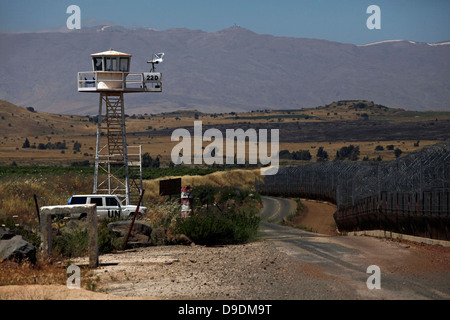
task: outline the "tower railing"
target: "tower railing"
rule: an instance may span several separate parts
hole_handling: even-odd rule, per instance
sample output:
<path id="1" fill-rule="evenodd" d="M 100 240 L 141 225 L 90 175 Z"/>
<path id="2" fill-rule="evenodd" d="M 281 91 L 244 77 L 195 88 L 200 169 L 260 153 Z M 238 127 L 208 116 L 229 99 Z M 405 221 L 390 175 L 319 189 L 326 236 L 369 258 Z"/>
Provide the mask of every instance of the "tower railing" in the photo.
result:
<path id="1" fill-rule="evenodd" d="M 120 79 L 105 79 L 109 83 L 115 84 L 109 88 L 99 88 L 99 83 L 103 81 L 99 79 L 99 74 L 103 75 L 107 74 L 105 72 L 89 71 L 87 72 L 78 72 L 77 82 L 78 84 L 78 91 L 81 92 L 115 91 L 126 92 L 162 92 L 162 74 L 158 72 L 144 73 L 116 72 L 111 73 L 117 76 L 120 75 Z"/>

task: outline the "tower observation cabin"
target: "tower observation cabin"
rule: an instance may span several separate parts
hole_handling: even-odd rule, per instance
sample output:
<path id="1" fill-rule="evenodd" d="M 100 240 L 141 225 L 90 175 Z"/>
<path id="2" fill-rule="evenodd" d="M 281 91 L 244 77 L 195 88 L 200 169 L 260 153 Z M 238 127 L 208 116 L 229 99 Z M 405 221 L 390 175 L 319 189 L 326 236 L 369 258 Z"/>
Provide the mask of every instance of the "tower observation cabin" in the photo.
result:
<path id="1" fill-rule="evenodd" d="M 126 140 L 125 114 L 123 94 L 141 92 L 162 92 L 162 74 L 155 71 L 155 65 L 163 61 L 164 53 L 154 54 L 152 60 L 147 62 L 152 64 L 149 72 L 131 73 L 130 69 L 131 55 L 110 49 L 109 51 L 91 54 L 93 70 L 88 72 L 78 72 L 78 92 L 95 92 L 100 94 L 97 128 L 97 137 L 95 161 L 94 194 L 115 194 L 127 205 L 132 203 L 139 198 L 142 188 L 141 146 L 128 146 Z"/>
<path id="2" fill-rule="evenodd" d="M 131 73 L 130 70 L 131 55 L 126 53 L 111 50 L 93 54 L 91 54 L 93 71 L 87 72 L 78 72 L 78 92 L 99 92 L 103 91 L 124 92 L 130 93 L 133 92 L 162 92 L 162 74 L 158 72 L 154 72 L 154 65 L 162 61 L 163 53 L 154 55 L 154 60 L 147 62 L 152 64 L 152 68 L 150 72 L 136 73 Z"/>

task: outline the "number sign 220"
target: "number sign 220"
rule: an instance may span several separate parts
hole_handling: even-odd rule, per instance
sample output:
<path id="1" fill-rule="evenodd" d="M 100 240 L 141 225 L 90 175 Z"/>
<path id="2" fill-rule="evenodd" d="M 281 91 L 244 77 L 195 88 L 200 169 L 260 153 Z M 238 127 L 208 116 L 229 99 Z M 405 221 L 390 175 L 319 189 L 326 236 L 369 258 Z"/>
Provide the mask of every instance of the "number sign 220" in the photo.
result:
<path id="1" fill-rule="evenodd" d="M 153 72 L 149 73 L 143 73 L 145 83 L 146 82 L 151 82 L 156 83 L 161 81 L 161 73 Z"/>

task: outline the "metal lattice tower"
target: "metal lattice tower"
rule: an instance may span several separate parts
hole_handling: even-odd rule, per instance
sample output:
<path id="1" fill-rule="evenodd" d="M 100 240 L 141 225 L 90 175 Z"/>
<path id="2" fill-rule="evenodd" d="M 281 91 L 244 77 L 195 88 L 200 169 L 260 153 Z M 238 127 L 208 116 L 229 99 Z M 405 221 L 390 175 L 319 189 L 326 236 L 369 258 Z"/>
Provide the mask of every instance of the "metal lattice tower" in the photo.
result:
<path id="1" fill-rule="evenodd" d="M 141 92 L 162 92 L 162 74 L 154 71 L 154 65 L 162 61 L 163 54 L 154 55 L 154 59 L 147 62 L 152 64 L 151 72 L 137 73 L 129 73 L 131 55 L 111 50 L 92 55 L 93 72 L 78 72 L 78 92 L 100 92 L 95 163 L 95 170 L 93 194 L 115 194 L 127 205 L 137 201 L 142 189 L 142 151 L 141 146 L 128 146 L 126 137 L 124 93 Z"/>
<path id="2" fill-rule="evenodd" d="M 97 140 L 95 161 L 94 194 L 100 193 L 115 194 L 129 203 L 131 199 L 131 193 L 129 181 L 128 166 L 128 154 L 127 150 L 125 121 L 123 93 L 100 93 L 98 125 L 97 132 Z M 104 172 L 106 176 L 98 174 Z"/>

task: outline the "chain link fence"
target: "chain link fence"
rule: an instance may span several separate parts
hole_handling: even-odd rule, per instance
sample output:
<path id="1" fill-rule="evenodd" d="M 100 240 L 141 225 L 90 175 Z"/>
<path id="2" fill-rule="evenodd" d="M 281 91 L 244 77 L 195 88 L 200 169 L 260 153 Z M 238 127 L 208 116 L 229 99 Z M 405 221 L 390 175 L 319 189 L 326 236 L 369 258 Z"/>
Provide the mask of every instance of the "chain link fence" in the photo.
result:
<path id="1" fill-rule="evenodd" d="M 368 162 L 338 161 L 318 162 L 310 164 L 280 168 L 278 174 L 273 176 L 267 176 L 262 180 L 256 180 L 256 190 L 262 194 L 285 196 L 293 196 L 330 201 L 336 204 L 338 209 L 334 216 L 340 231 L 379 229 L 395 231 L 424 236 L 449 240 L 450 216 L 450 140 L 420 150 L 390 162 Z M 406 221 L 403 217 L 413 217 Z"/>

